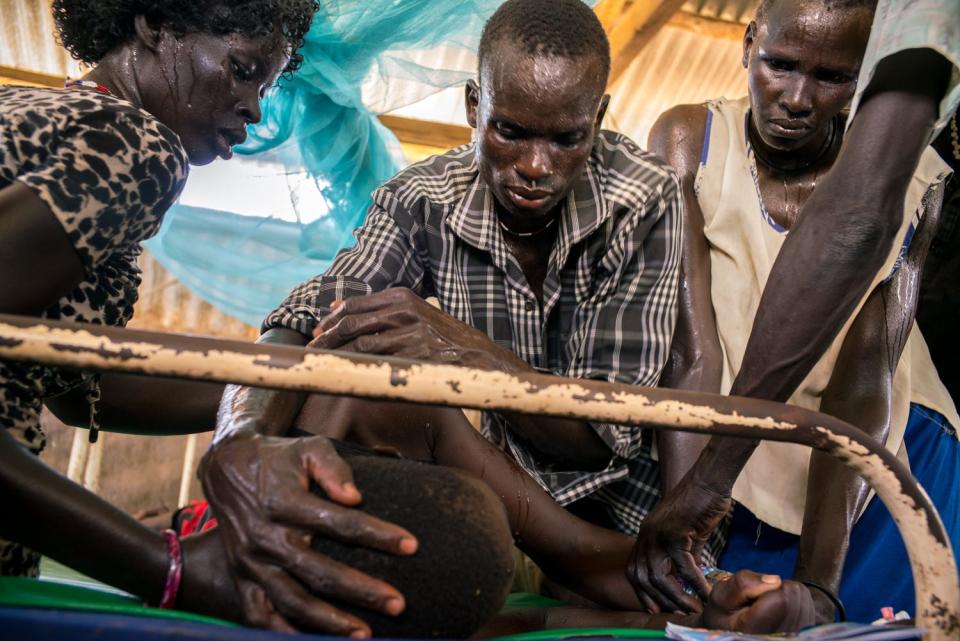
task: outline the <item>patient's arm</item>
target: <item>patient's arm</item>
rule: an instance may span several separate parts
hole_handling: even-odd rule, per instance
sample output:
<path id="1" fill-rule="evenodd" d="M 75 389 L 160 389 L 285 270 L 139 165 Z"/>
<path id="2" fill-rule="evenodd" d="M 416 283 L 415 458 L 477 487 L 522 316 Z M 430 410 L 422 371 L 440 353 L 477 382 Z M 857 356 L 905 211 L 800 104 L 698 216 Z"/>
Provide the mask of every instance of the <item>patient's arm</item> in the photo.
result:
<path id="1" fill-rule="evenodd" d="M 750 633 L 795 632 L 813 622 L 813 603 L 804 585 L 790 581 L 782 582 L 778 578 L 745 570 L 736 573 L 733 578 L 718 583 L 713 589 L 702 614 L 662 614 L 567 607 L 516 610 L 499 615 L 487 623 L 473 638 L 485 638 L 545 629 L 602 627 L 662 629 L 669 622 L 688 626 L 740 631 Z"/>

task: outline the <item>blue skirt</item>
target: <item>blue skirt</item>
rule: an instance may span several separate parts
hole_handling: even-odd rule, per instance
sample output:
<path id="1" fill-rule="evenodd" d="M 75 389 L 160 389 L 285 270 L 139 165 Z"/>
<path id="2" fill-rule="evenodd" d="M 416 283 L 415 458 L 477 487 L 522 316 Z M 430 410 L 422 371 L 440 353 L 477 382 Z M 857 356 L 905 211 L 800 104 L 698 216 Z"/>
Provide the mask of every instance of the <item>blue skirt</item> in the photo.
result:
<path id="1" fill-rule="evenodd" d="M 851 621 L 868 622 L 881 617 L 881 608 L 888 606 L 914 614 L 914 586 L 907 553 L 897 529 L 885 506 L 875 497 L 853 529 L 839 594 Z M 927 492 L 938 510 L 948 533 L 955 553 L 960 549 L 960 445 L 953 429 L 941 414 L 913 403 L 904 439 L 912 472 Z M 747 569 L 788 577 L 792 576 L 798 552 L 799 537 L 779 530 L 759 521 L 749 510 L 739 504 L 735 507 L 727 545 L 718 562 L 718 567 L 732 571 Z"/>

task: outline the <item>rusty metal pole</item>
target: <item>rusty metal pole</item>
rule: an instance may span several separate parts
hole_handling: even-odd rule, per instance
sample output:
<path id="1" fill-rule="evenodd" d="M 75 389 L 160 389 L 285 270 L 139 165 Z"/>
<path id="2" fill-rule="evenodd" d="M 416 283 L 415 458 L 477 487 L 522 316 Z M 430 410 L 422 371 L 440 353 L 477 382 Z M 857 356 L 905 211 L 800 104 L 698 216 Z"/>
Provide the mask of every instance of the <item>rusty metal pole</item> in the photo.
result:
<path id="1" fill-rule="evenodd" d="M 905 467 L 881 445 L 856 428 L 834 418 L 797 407 L 756 400 L 532 374 L 520 375 L 403 360 L 172 334 L 166 334 L 0 315 L 0 358 L 29 361 L 62 367 L 171 377 L 370 398 L 378 398 L 488 410 L 504 410 L 669 429 L 794 442 L 826 451 L 860 473 L 890 510 L 906 543 L 916 585 L 917 623 L 932 641 L 946 641 L 960 636 L 960 586 L 956 562 L 945 529 L 927 495 Z"/>

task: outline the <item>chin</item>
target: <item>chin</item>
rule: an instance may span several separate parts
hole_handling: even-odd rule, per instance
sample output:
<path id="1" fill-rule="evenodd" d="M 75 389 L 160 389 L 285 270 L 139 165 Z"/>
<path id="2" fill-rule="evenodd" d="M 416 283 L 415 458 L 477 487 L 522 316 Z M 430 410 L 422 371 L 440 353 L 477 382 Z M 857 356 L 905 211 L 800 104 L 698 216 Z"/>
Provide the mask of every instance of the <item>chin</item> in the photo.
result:
<path id="1" fill-rule="evenodd" d="M 195 166 L 203 166 L 211 163 L 218 158 L 218 154 L 212 150 L 207 149 L 200 151 L 188 151 L 188 156 L 189 164 Z"/>
<path id="2" fill-rule="evenodd" d="M 801 139 L 793 139 L 780 137 L 771 132 L 766 132 L 761 138 L 765 145 L 771 149 L 778 152 L 787 153 L 794 152 L 802 148 L 809 143 L 809 137 L 805 137 Z"/>

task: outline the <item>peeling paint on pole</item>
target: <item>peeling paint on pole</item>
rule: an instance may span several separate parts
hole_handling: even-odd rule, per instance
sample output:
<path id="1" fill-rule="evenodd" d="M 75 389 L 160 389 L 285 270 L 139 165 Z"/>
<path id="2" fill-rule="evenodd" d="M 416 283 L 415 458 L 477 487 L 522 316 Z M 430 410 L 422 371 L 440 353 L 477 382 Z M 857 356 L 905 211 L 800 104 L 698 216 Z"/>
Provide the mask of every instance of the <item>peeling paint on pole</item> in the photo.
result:
<path id="1" fill-rule="evenodd" d="M 960 638 L 960 590 L 956 562 L 945 530 L 929 498 L 905 467 L 880 444 L 849 424 L 819 413 L 767 401 L 531 374 L 513 375 L 500 372 L 361 355 L 130 330 L 0 315 L 0 357 L 81 369 L 123 372 L 369 398 L 381 398 L 486 410 L 501 410 L 750 438 L 794 442 L 825 451 L 862 474 L 892 514 L 905 541 L 915 579 L 918 625 L 926 630 L 927 639 L 939 641 Z"/>

